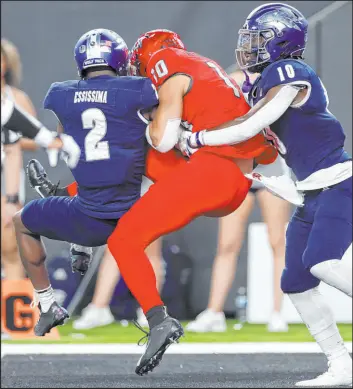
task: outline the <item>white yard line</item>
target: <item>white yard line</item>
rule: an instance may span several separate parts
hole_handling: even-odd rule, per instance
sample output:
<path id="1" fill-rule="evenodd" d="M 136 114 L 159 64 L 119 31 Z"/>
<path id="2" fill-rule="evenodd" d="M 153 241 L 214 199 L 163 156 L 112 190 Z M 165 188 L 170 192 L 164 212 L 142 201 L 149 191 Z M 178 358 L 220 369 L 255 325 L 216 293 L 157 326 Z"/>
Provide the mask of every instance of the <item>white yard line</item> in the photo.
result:
<path id="1" fill-rule="evenodd" d="M 173 345 L 166 352 L 170 354 L 246 354 L 269 353 L 320 353 L 321 351 L 318 345 L 314 342 L 291 343 L 287 342 L 266 342 L 242 343 L 184 343 Z M 144 347 L 140 347 L 135 344 L 17 344 L 3 343 L 1 349 L 1 357 L 8 355 L 49 354 L 53 355 L 74 354 L 140 354 L 144 351 Z M 346 342 L 347 349 L 352 353 L 352 342 Z"/>

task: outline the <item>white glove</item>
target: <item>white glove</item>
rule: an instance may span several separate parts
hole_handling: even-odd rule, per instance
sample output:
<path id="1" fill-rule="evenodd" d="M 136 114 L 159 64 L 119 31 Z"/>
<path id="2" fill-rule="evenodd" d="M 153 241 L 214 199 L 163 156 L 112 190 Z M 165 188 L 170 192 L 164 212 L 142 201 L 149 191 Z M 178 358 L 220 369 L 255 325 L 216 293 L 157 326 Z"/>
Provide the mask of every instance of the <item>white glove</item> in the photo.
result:
<path id="1" fill-rule="evenodd" d="M 195 148 L 190 147 L 188 140 L 193 134 L 189 131 L 186 130 L 181 127 L 180 126 L 181 131 L 180 131 L 178 139 L 178 144 L 177 142 L 176 146 L 181 152 L 184 156 L 189 157 L 198 150 Z"/>
<path id="2" fill-rule="evenodd" d="M 81 151 L 78 145 L 72 136 L 66 134 L 62 134 L 61 133 L 60 138 L 62 141 L 63 145 L 61 150 L 64 155 L 64 159 L 70 169 L 75 168 L 79 162 Z"/>

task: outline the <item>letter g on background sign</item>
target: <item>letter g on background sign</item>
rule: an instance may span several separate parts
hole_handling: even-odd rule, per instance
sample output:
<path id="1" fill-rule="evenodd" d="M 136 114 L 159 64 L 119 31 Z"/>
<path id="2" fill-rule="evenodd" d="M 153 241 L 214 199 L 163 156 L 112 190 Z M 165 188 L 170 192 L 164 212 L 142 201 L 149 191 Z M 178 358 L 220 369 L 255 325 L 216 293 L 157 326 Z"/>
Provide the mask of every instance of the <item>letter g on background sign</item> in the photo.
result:
<path id="1" fill-rule="evenodd" d="M 31 298 L 27 295 L 17 294 L 19 295 L 11 295 L 6 297 L 5 304 L 5 308 L 6 312 L 5 319 L 5 327 L 10 331 L 27 332 L 32 329 L 34 325 L 33 320 L 33 311 L 30 307 L 31 302 Z"/>
<path id="2" fill-rule="evenodd" d="M 20 280 L 11 280 L 1 279 L 1 286 L 2 293 L 1 300 L 1 316 L 2 328 L 14 339 L 20 339 L 37 338 L 34 334 L 34 327 L 39 317 L 39 311 L 37 307 L 31 309 L 30 305 L 33 299 L 33 288 L 30 281 L 28 279 Z M 59 335 L 58 331 L 55 327 L 50 333 L 45 336 L 45 339 L 59 339 Z"/>

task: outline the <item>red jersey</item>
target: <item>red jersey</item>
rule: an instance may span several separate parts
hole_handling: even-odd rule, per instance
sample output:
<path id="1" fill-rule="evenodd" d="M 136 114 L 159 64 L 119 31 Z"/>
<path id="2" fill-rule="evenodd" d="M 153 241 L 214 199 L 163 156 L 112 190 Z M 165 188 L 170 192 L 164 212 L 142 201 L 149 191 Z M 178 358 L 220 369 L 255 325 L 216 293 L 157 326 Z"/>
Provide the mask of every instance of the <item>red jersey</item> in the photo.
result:
<path id="1" fill-rule="evenodd" d="M 213 128 L 247 114 L 250 108 L 236 82 L 227 76 L 226 72 L 213 60 L 185 50 L 174 48 L 164 48 L 153 54 L 147 65 L 147 75 L 158 89 L 172 75 L 183 74 L 191 78 L 190 87 L 183 99 L 182 125 L 194 132 Z M 224 156 L 235 158 L 251 158 L 256 157 L 263 153 L 269 146 L 262 133 L 249 140 L 238 145 L 215 147 L 206 147 L 202 149 Z"/>

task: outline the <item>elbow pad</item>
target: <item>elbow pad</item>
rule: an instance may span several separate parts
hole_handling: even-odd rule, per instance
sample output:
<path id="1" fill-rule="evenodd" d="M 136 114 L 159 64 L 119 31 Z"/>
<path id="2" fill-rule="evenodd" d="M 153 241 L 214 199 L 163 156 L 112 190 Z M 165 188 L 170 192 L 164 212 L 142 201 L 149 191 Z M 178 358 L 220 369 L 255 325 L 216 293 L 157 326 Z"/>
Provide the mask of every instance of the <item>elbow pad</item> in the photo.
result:
<path id="1" fill-rule="evenodd" d="M 146 137 L 148 142 L 153 148 L 162 153 L 165 153 L 169 151 L 178 143 L 179 135 L 180 131 L 181 131 L 180 127 L 181 119 L 180 118 L 176 119 L 169 119 L 165 128 L 163 134 L 162 138 L 160 142 L 157 146 L 153 145 L 149 130 L 149 125 L 147 126 L 146 131 Z"/>

